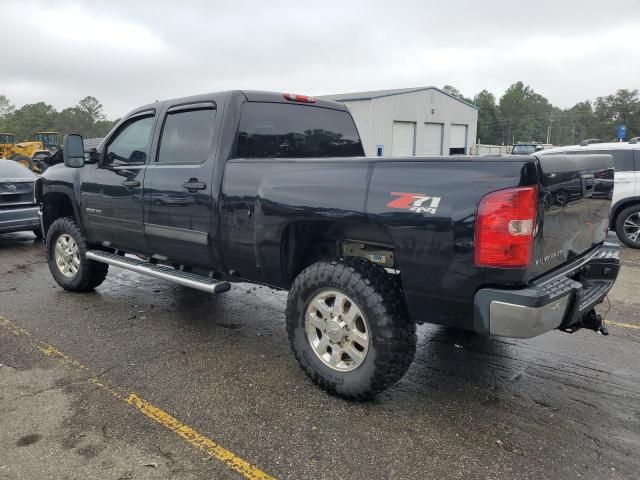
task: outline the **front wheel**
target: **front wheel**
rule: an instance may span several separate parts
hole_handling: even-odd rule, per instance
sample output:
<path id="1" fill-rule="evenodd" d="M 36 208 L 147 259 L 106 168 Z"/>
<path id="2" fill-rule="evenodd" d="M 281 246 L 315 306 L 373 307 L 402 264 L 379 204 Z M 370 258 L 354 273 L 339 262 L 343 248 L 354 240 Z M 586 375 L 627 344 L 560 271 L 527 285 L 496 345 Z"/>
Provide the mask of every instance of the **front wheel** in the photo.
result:
<path id="1" fill-rule="evenodd" d="M 627 246 L 633 248 L 640 249 L 640 205 L 633 205 L 626 208 L 618 215 L 616 222 L 616 233 L 619 239 Z"/>
<path id="2" fill-rule="evenodd" d="M 66 290 L 78 292 L 84 292 L 92 290 L 103 282 L 108 272 L 108 265 L 87 259 L 86 254 L 88 249 L 83 234 L 73 218 L 65 217 L 54 221 L 47 231 L 46 245 L 49 268 L 54 278 L 59 285 Z"/>
<path id="3" fill-rule="evenodd" d="M 416 346 L 415 323 L 410 321 L 406 313 L 399 283 L 381 267 L 359 258 L 354 258 L 342 261 L 319 262 L 308 267 L 296 278 L 289 294 L 286 313 L 287 329 L 292 349 L 302 368 L 313 381 L 329 392 L 348 399 L 359 400 L 369 399 L 397 382 L 406 372 L 414 358 Z"/>

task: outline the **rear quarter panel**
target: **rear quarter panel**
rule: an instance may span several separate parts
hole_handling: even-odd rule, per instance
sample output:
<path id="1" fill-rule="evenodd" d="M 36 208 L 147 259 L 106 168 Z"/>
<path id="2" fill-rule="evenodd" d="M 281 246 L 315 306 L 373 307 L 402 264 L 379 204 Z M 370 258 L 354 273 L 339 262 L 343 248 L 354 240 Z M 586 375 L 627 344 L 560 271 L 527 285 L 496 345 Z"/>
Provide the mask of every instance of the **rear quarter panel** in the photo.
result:
<path id="1" fill-rule="evenodd" d="M 487 284 L 520 285 L 527 274 L 525 269 L 491 269 L 474 267 L 474 233 L 476 209 L 482 197 L 492 191 L 516 186 L 537 184 L 537 172 L 533 157 L 519 157 L 515 159 L 440 159 L 422 160 L 409 158 L 376 163 L 372 173 L 367 199 L 366 211 L 371 222 L 382 225 L 388 229 L 396 247 L 396 266 L 400 271 L 409 313 L 413 319 L 473 330 L 473 297 L 477 289 Z M 435 197 L 437 205 L 434 211 L 421 211 L 397 199 L 402 198 L 402 193 L 411 194 L 420 202 L 422 197 L 432 197 L 421 204 L 428 207 Z"/>

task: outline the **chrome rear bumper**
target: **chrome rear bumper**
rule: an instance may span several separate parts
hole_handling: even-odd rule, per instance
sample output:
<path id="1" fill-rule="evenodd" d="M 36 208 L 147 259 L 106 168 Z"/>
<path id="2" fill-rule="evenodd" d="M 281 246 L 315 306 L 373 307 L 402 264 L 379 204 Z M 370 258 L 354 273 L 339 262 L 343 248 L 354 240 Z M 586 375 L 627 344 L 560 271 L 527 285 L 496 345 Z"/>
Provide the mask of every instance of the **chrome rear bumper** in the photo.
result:
<path id="1" fill-rule="evenodd" d="M 493 335 L 517 338 L 530 338 L 554 329 L 564 329 L 580 322 L 597 304 L 601 303 L 616 280 L 619 270 L 619 245 L 606 242 L 571 264 L 569 268 L 563 267 L 560 272 L 554 272 L 538 279 L 525 289 L 511 290 L 488 288 L 479 290 L 475 296 L 475 312 L 474 319 L 476 330 Z"/>

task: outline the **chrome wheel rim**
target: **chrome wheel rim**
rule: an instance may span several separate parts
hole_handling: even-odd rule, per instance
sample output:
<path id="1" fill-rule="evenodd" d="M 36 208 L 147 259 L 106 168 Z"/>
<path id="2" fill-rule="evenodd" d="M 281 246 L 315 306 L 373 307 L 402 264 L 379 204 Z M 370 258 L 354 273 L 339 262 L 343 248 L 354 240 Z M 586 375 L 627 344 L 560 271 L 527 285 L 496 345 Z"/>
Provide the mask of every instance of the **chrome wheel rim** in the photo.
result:
<path id="1" fill-rule="evenodd" d="M 58 237 L 55 246 L 55 260 L 57 267 L 61 274 L 68 278 L 72 278 L 77 275 L 80 265 L 80 259 L 78 246 L 74 239 L 69 234 L 63 234 Z"/>
<path id="2" fill-rule="evenodd" d="M 360 366 L 365 360 L 370 343 L 370 336 L 368 327 L 365 317 L 360 309 L 354 301 L 342 292 L 332 289 L 328 289 L 316 294 L 308 305 L 305 317 L 305 329 L 310 346 L 316 355 L 325 365 L 334 370 L 344 372 L 352 371 Z"/>
<path id="3" fill-rule="evenodd" d="M 640 242 L 640 211 L 632 214 L 625 219 L 623 227 L 626 237 L 631 241 L 635 243 Z"/>

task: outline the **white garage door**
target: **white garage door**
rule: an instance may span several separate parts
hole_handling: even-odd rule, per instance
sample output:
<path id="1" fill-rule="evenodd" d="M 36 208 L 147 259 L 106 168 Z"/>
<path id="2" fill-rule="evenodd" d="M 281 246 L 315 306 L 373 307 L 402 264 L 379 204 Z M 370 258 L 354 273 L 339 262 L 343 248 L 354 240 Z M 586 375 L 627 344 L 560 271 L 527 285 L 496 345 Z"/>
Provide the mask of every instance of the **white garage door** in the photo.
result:
<path id="1" fill-rule="evenodd" d="M 452 148 L 461 148 L 466 149 L 467 125 L 462 125 L 452 124 L 451 127 L 449 147 Z"/>
<path id="2" fill-rule="evenodd" d="M 424 123 L 424 135 L 422 155 L 429 156 L 435 156 L 442 155 L 442 138 L 443 124 L 435 123 Z"/>
<path id="3" fill-rule="evenodd" d="M 393 121 L 392 144 L 392 156 L 411 156 L 415 155 L 415 122 L 405 122 Z"/>

